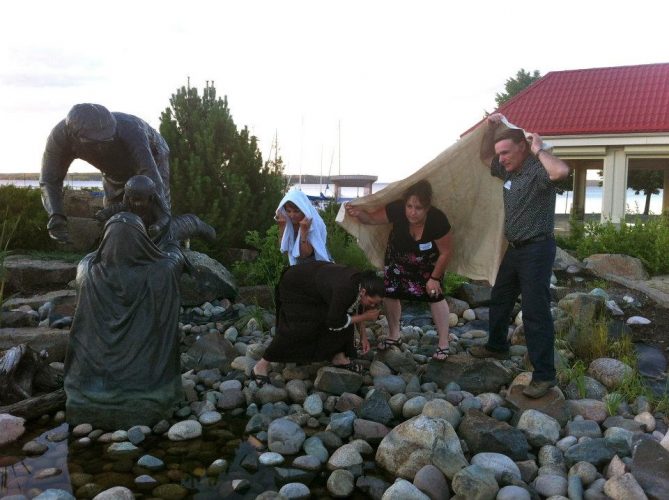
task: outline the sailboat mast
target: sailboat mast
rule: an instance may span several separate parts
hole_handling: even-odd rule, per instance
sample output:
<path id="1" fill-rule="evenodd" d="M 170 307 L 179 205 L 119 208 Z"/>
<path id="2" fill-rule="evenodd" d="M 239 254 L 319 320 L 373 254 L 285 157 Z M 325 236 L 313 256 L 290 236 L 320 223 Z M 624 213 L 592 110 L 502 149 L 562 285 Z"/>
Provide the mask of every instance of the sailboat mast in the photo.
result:
<path id="1" fill-rule="evenodd" d="M 338 160 L 339 162 L 338 175 L 341 175 L 341 123 L 342 122 L 338 121 Z"/>

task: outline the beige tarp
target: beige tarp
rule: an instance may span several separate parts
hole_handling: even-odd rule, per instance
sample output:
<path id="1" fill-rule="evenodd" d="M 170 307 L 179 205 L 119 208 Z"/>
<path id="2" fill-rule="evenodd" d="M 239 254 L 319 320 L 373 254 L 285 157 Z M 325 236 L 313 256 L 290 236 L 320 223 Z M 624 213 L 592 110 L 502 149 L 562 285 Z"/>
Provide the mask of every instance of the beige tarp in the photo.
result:
<path id="1" fill-rule="evenodd" d="M 401 198 L 406 188 L 417 181 L 425 179 L 429 180 L 433 188 L 433 205 L 443 211 L 451 222 L 453 237 L 453 250 L 448 270 L 475 280 L 486 280 L 493 285 L 506 245 L 503 230 L 504 215 L 501 180 L 490 175 L 490 169 L 478 158 L 485 125 L 478 127 L 407 178 L 390 184 L 379 192 L 351 201 L 352 205 L 374 209 Z M 385 249 L 391 225 L 365 225 L 346 215 L 343 204 L 337 216 L 337 222 L 356 238 L 360 246 L 375 267 L 382 268 Z"/>

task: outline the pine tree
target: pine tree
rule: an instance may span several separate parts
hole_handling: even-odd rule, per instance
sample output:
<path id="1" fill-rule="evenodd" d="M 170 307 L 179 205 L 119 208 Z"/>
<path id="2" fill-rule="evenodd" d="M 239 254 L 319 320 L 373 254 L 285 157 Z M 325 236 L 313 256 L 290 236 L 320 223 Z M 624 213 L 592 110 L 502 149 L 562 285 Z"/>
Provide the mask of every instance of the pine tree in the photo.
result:
<path id="1" fill-rule="evenodd" d="M 538 80 L 542 77 L 537 69 L 531 74 L 521 68 L 516 74 L 516 76 L 508 79 L 505 84 L 506 93 L 497 93 L 495 99 L 498 107 L 505 103 L 537 80 Z"/>
<path id="2" fill-rule="evenodd" d="M 214 84 L 207 82 L 201 96 L 196 88 L 188 85 L 177 90 L 170 100 L 170 105 L 161 115 L 160 131 L 170 147 L 172 211 L 176 214 L 194 213 L 217 229 L 217 244 L 204 249 L 212 256 L 221 256 L 221 248 L 243 247 L 247 230 L 257 230 L 263 233 L 273 222 L 274 211 L 283 194 L 285 187 L 281 162 L 263 163 L 257 140 L 245 127 L 239 131 L 229 110 L 227 97 L 217 97 Z"/>

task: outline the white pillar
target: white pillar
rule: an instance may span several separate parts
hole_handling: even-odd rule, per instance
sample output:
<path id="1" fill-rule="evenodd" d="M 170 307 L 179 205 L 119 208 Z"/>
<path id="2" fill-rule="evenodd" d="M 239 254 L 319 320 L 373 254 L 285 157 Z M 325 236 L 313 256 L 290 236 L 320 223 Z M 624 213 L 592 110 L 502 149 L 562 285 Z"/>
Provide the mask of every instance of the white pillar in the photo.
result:
<path id="1" fill-rule="evenodd" d="M 608 148 L 604 163 L 603 173 L 604 175 L 603 182 L 602 205 L 601 222 L 610 221 L 614 223 L 618 223 L 624 218 L 625 212 L 625 198 L 627 186 L 627 158 L 623 149 L 619 148 Z"/>
<path id="2" fill-rule="evenodd" d="M 662 209 L 663 213 L 669 213 L 669 168 L 665 167 L 664 172 L 663 194 L 663 198 Z"/>

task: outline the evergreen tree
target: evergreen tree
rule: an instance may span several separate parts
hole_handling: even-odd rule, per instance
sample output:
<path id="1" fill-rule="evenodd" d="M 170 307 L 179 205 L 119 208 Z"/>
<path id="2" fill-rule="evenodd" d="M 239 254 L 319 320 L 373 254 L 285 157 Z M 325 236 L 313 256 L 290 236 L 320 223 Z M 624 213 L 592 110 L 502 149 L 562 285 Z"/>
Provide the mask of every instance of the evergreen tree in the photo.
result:
<path id="1" fill-rule="evenodd" d="M 272 162 L 263 163 L 256 136 L 251 136 L 247 126 L 239 131 L 229 110 L 227 97 L 217 97 L 214 84 L 207 82 L 201 96 L 196 88 L 188 85 L 177 90 L 170 100 L 170 105 L 161 115 L 160 131 L 170 147 L 172 209 L 175 214 L 194 213 L 217 229 L 217 244 L 204 249 L 209 255 L 220 258 L 222 248 L 239 247 L 244 245 L 246 233 L 250 230 L 257 230 L 264 233 L 273 222 L 274 211 L 284 192 L 285 186 L 280 158 Z"/>
<path id="2" fill-rule="evenodd" d="M 506 93 L 497 93 L 495 99 L 498 107 L 510 100 L 513 97 L 530 85 L 541 78 L 541 76 L 538 70 L 534 70 L 532 74 L 521 68 L 516 74 L 516 76 L 508 79 L 505 84 Z"/>

